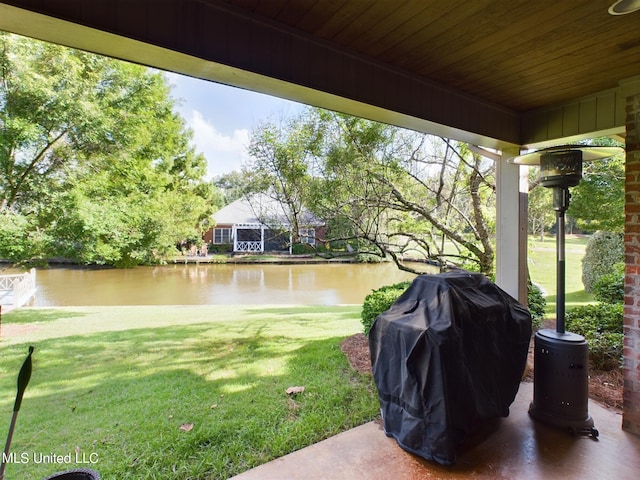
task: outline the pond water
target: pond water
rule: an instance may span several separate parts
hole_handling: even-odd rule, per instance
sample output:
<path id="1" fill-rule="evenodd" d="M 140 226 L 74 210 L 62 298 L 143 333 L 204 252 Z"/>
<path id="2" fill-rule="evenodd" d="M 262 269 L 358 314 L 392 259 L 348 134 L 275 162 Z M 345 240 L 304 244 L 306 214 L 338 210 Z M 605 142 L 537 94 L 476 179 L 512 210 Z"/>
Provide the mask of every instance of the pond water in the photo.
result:
<path id="1" fill-rule="evenodd" d="M 36 283 L 37 290 L 35 298 L 28 304 L 34 306 L 146 305 L 260 304 L 321 305 L 361 304 L 368 293 L 382 286 L 416 278 L 411 274 L 400 271 L 394 264 L 331 264 L 293 265 L 253 264 L 249 265 L 225 264 L 191 264 L 120 269 L 53 268 L 37 270 Z"/>

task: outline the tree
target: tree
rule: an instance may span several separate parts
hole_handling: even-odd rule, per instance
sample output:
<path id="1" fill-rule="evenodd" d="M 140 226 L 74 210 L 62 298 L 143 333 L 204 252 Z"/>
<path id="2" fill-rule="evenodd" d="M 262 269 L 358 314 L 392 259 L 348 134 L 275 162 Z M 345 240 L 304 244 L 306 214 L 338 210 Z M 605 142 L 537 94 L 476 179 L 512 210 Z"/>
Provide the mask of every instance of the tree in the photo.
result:
<path id="1" fill-rule="evenodd" d="M 143 67 L 8 34 L 0 34 L 0 208 L 5 213 L 4 220 L 23 229 L 21 239 L 39 238 L 37 251 L 27 247 L 14 252 L 13 260 L 59 256 L 83 262 L 129 265 L 157 260 L 170 251 L 182 238 L 201 234 L 212 211 L 213 186 L 202 179 L 207 169 L 205 159 L 191 147 L 191 133 L 173 110 L 174 103 L 163 75 Z"/>
<path id="2" fill-rule="evenodd" d="M 595 162 L 585 163 L 583 177 L 579 185 L 573 188 L 571 192 L 571 202 L 567 214 L 576 219 L 578 227 L 584 230 L 592 232 L 599 230 L 622 232 L 624 228 L 624 201 L 625 171 L 623 154 Z"/>
<path id="3" fill-rule="evenodd" d="M 592 232 L 599 230 L 622 232 L 624 227 L 624 193 L 625 171 L 623 154 L 617 156 L 583 164 L 583 175 L 579 184 L 571 189 L 570 193 L 571 197 L 570 204 L 567 214 L 567 220 L 570 228 L 576 226 L 583 231 Z M 546 228 L 554 222 L 555 215 L 551 208 L 552 203 L 551 189 L 540 187 L 539 168 L 531 168 L 529 181 L 529 233 L 538 234 L 542 237 Z M 618 142 L 606 136 L 581 143 L 586 145 L 607 146 L 623 146 Z"/>
<path id="4" fill-rule="evenodd" d="M 417 272 L 417 268 L 404 262 L 405 257 L 422 258 L 443 266 L 451 261 L 489 274 L 493 268 L 492 224 L 490 220 L 494 202 L 493 163 L 473 154 L 462 144 L 344 115 L 317 110 L 315 115 L 323 124 L 324 149 L 314 185 L 313 208 L 320 217 L 338 219 L 342 229 L 340 240 L 356 239 L 380 256 L 390 256 L 401 269 Z"/>
<path id="5" fill-rule="evenodd" d="M 241 198 L 251 189 L 246 176 L 240 171 L 232 171 L 213 178 L 213 185 L 221 192 L 223 199 L 222 205 L 227 205 L 238 199 Z"/>
<path id="6" fill-rule="evenodd" d="M 540 236 L 540 241 L 543 241 L 546 230 L 555 222 L 555 213 L 552 207 L 552 193 L 551 189 L 543 187 L 539 182 L 539 168 L 530 168 L 529 173 L 528 210 L 528 216 L 529 234 Z"/>
<path id="7" fill-rule="evenodd" d="M 256 193 L 265 194 L 280 204 L 289 224 L 293 238 L 293 243 L 297 242 L 302 218 L 305 211 L 304 205 L 308 192 L 315 155 L 317 151 L 321 135 L 313 118 L 304 113 L 279 124 L 273 121 L 261 122 L 252 133 L 248 150 L 252 159 L 242 167 L 242 173 L 247 180 L 247 193 Z M 272 223 L 269 218 L 262 218 L 263 223 Z"/>

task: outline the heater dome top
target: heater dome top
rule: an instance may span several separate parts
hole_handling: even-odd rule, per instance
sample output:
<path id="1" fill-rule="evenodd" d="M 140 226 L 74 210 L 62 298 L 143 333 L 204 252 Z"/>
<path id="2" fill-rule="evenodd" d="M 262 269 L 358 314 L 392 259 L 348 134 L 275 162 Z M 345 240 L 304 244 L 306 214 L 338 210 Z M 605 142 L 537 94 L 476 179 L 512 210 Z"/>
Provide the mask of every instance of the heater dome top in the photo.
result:
<path id="1" fill-rule="evenodd" d="M 625 150 L 619 147 L 594 146 L 584 145 L 561 145 L 550 147 L 520 155 L 511 160 L 513 163 L 521 165 L 540 165 L 541 157 L 546 154 L 562 154 L 563 152 L 578 151 L 582 152 L 582 161 L 592 161 L 610 157 L 621 153 Z"/>

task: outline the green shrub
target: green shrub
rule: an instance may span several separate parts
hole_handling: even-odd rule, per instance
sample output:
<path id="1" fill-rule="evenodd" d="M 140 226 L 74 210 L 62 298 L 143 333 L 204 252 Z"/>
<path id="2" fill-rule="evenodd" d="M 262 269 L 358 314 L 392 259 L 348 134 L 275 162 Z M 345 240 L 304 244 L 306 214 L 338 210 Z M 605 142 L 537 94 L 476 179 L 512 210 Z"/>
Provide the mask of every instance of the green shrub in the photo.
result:
<path id="1" fill-rule="evenodd" d="M 623 304 L 610 304 L 600 303 L 580 306 L 569 309 L 565 315 L 565 322 L 567 329 L 572 331 L 581 335 L 585 335 L 589 332 L 602 333 L 608 332 L 613 333 L 623 333 Z"/>
<path id="2" fill-rule="evenodd" d="M 605 371 L 614 370 L 621 367 L 623 356 L 623 341 L 624 335 L 621 333 L 602 333 L 598 334 L 591 334 L 584 336 L 589 345 L 589 358 L 590 368 L 594 370 Z"/>
<path id="3" fill-rule="evenodd" d="M 589 344 L 589 361 L 591 369 L 602 370 L 612 370 L 620 367 L 623 351 L 623 305 L 601 303 L 594 305 L 588 305 L 572 308 L 566 312 L 565 321 L 567 330 L 584 336 Z"/>
<path id="4" fill-rule="evenodd" d="M 311 245 L 306 243 L 294 243 L 291 248 L 291 250 L 292 254 L 296 255 L 307 254 L 315 254 L 316 252 L 315 248 Z"/>
<path id="5" fill-rule="evenodd" d="M 622 303 L 624 300 L 624 263 L 619 263 L 614 265 L 613 272 L 602 276 L 595 281 L 593 288 L 593 293 L 596 299 L 601 302 L 610 304 L 615 303 Z"/>
<path id="6" fill-rule="evenodd" d="M 12 211 L 7 209 L 0 209 L 0 259 L 8 260 L 14 262 L 19 262 L 28 260 L 44 251 L 48 242 L 45 235 L 38 230 L 32 223 L 32 218 Z"/>
<path id="7" fill-rule="evenodd" d="M 367 253 L 358 253 L 355 257 L 354 261 L 357 263 L 381 263 L 385 261 L 385 258 L 379 255 Z"/>
<path id="8" fill-rule="evenodd" d="M 372 325 L 378 315 L 387 310 L 408 287 L 411 281 L 405 281 L 399 283 L 382 287 L 373 291 L 368 295 L 365 298 L 361 315 L 365 335 L 368 335 Z"/>
<path id="9" fill-rule="evenodd" d="M 233 251 L 233 244 L 229 243 L 225 243 L 223 244 L 209 244 L 208 247 L 208 252 L 211 253 L 229 253 Z"/>
<path id="10" fill-rule="evenodd" d="M 540 288 L 536 285 L 532 283 L 529 283 L 528 290 L 528 308 L 532 317 L 533 327 L 536 330 L 540 328 L 545 314 L 546 301 Z"/>
<path id="11" fill-rule="evenodd" d="M 613 269 L 615 264 L 624 262 L 624 250 L 623 235 L 618 233 L 599 231 L 590 237 L 582 263 L 582 281 L 586 292 L 593 293 L 593 289 L 596 282 L 602 276 L 614 273 Z"/>

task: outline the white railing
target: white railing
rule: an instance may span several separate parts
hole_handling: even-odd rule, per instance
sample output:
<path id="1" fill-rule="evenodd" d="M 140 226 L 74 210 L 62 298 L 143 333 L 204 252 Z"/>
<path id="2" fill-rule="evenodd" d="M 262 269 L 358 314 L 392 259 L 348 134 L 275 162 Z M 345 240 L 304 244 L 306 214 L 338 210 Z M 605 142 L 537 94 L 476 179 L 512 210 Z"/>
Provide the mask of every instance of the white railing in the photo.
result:
<path id="1" fill-rule="evenodd" d="M 11 306 L 18 307 L 23 305 L 35 294 L 36 286 L 36 271 L 33 267 L 30 271 L 22 274 L 8 275 L 4 275 L 0 276 L 0 290 L 13 291 Z"/>
<path id="2" fill-rule="evenodd" d="M 238 241 L 236 247 L 236 251 L 243 252 L 262 252 L 262 241 Z"/>

